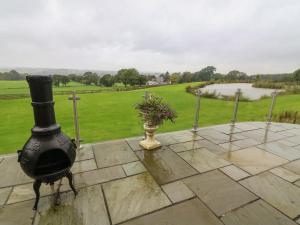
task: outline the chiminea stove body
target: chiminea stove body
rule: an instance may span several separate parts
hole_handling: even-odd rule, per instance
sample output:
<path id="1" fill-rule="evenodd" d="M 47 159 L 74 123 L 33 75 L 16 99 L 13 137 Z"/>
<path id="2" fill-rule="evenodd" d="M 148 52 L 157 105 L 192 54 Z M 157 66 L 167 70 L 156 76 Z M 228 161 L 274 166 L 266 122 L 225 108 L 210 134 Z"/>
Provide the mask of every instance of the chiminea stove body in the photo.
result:
<path id="1" fill-rule="evenodd" d="M 73 185 L 73 176 L 70 169 L 75 160 L 76 154 L 76 145 L 74 141 L 61 132 L 61 128 L 56 122 L 54 109 L 54 105 L 52 89 L 52 78 L 49 76 L 27 76 L 26 78 L 29 85 L 32 101 L 35 124 L 31 131 L 32 135 L 25 144 L 22 150 L 18 151 L 18 160 L 23 170 L 27 175 L 35 180 L 33 186 L 36 196 L 36 200 L 33 209 L 36 211 L 40 195 L 39 190 L 42 183 L 51 184 L 64 177 L 68 178 L 70 186 L 76 196 L 77 193 Z"/>

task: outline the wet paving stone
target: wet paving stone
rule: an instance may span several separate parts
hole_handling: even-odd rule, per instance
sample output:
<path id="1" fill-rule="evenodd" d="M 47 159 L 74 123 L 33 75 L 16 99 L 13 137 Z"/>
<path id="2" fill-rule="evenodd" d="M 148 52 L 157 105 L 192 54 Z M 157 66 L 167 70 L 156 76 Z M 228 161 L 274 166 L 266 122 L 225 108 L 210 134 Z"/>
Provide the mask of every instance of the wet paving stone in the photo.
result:
<path id="1" fill-rule="evenodd" d="M 127 176 L 135 175 L 143 172 L 146 172 L 146 169 L 143 164 L 139 161 L 135 162 L 134 162 L 123 165 L 122 166 Z"/>
<path id="2" fill-rule="evenodd" d="M 275 168 L 271 170 L 270 171 L 270 172 L 282 178 L 287 181 L 292 182 L 294 182 L 300 179 L 300 175 L 296 174 L 295 173 L 288 170 L 284 168 L 280 167 L 276 168 Z"/>
<path id="3" fill-rule="evenodd" d="M 245 137 L 239 134 L 234 134 L 230 136 L 215 130 L 211 128 L 207 129 L 202 129 L 197 132 L 198 135 L 216 144 L 222 144 L 227 142 L 232 141 L 238 140 L 245 139 Z"/>
<path id="4" fill-rule="evenodd" d="M 191 150 L 189 151 L 178 153 L 178 155 L 184 159 L 187 162 L 194 168 L 201 173 L 212 170 L 229 165 L 231 164 L 218 155 L 212 153 L 203 147 L 202 149 Z"/>
<path id="5" fill-rule="evenodd" d="M 300 175 L 300 160 L 296 160 L 296 161 L 291 162 L 283 166 L 285 168 L 299 175 Z"/>
<path id="6" fill-rule="evenodd" d="M 189 150 L 193 150 L 191 148 L 197 149 L 198 148 L 205 148 L 211 152 L 215 154 L 222 154 L 225 152 L 227 152 L 227 150 L 223 148 L 218 145 L 211 142 L 207 140 L 198 140 L 198 141 L 182 143 L 177 144 L 173 145 L 170 146 L 171 149 L 176 152 L 180 152 Z M 193 145 L 192 143 L 197 143 Z"/>
<path id="7" fill-rule="evenodd" d="M 178 132 L 173 132 L 161 134 L 156 135 L 156 139 L 161 142 L 162 145 L 169 145 L 183 142 L 196 141 L 194 140 L 204 139 L 191 131 L 176 131 Z"/>
<path id="8" fill-rule="evenodd" d="M 113 141 L 109 142 L 106 142 L 93 145 L 93 148 L 97 164 L 99 168 L 107 167 L 128 163 L 133 161 L 137 161 L 137 159 L 134 153 L 129 146 L 125 141 Z"/>
<path id="9" fill-rule="evenodd" d="M 255 140 L 250 138 L 246 139 L 245 139 L 232 142 L 233 145 L 237 146 L 241 149 L 252 147 L 256 146 L 261 144 L 261 142 Z"/>
<path id="10" fill-rule="evenodd" d="M 233 165 L 229 165 L 231 166 L 225 166 L 227 167 L 220 168 L 220 170 L 233 179 L 237 181 L 247 177 L 251 175 L 246 172 Z"/>
<path id="11" fill-rule="evenodd" d="M 73 173 L 74 174 L 88 171 L 92 170 L 97 169 L 96 163 L 94 159 L 88 159 L 90 160 L 78 161 L 80 162 L 75 162 L 72 167 L 71 170 Z"/>
<path id="12" fill-rule="evenodd" d="M 144 137 L 142 136 L 140 137 L 130 138 L 126 139 L 126 141 L 133 151 L 136 151 L 144 149 L 139 145 L 140 141 L 144 140 Z"/>
<path id="13" fill-rule="evenodd" d="M 33 221 L 34 216 L 34 212 L 32 209 L 33 205 L 33 201 L 28 201 L 19 203 L 16 204 L 8 205 L 3 208 L 0 208 L 0 225 L 31 225 Z"/>
<path id="14" fill-rule="evenodd" d="M 255 147 L 251 147 L 253 148 L 249 148 L 232 152 L 226 153 L 223 155 L 225 159 L 231 162 L 236 166 L 240 168 L 253 175 L 257 174 L 264 171 L 278 166 L 287 163 L 288 161 L 277 156 L 262 150 Z"/>
<path id="15" fill-rule="evenodd" d="M 243 131 L 247 131 L 256 130 L 261 128 L 265 128 L 266 126 L 266 124 L 264 123 L 257 123 L 253 122 L 255 123 L 237 123 L 236 122 L 235 127 Z"/>
<path id="16" fill-rule="evenodd" d="M 223 125 L 215 126 L 212 128 L 220 132 L 227 134 L 227 135 L 233 133 L 237 133 L 242 132 L 242 130 L 236 127 L 229 124 L 225 125 Z"/>
<path id="17" fill-rule="evenodd" d="M 82 149 L 80 149 L 80 150 L 76 152 L 76 161 L 79 161 L 86 160 L 94 158 L 94 152 L 93 154 L 92 144 L 84 144 L 83 146 L 82 144 Z"/>
<path id="18" fill-rule="evenodd" d="M 286 159 L 291 161 L 292 160 L 299 159 L 300 157 L 300 150 L 298 150 L 292 147 L 276 142 L 269 142 L 271 143 L 267 143 L 257 146 L 257 147 L 262 149 Z"/>
<path id="19" fill-rule="evenodd" d="M 257 197 L 246 189 L 219 171 L 213 171 L 198 175 L 185 179 L 184 178 L 184 183 L 206 204 L 209 208 L 219 216 L 223 215 L 227 212 L 234 209 L 239 207 L 249 202 L 254 201 Z"/>
<path id="20" fill-rule="evenodd" d="M 8 187 L 10 188 L 1 188 L 0 191 L 0 207 L 5 204 L 6 200 L 7 200 L 12 188 Z"/>
<path id="21" fill-rule="evenodd" d="M 35 220 L 34 225 L 87 225 L 108 225 L 110 224 L 107 212 L 105 205 L 104 199 L 100 185 L 96 185 L 91 187 L 85 188 L 80 190 L 78 194 L 75 199 L 72 191 L 61 195 L 62 200 L 60 206 L 53 206 L 52 197 L 49 197 L 42 199 L 39 205 L 38 212 Z"/>
<path id="22" fill-rule="evenodd" d="M 214 214 L 198 199 L 193 199 L 164 209 L 153 213 L 130 221 L 122 224 L 123 225 L 223 225 Z"/>
<path id="23" fill-rule="evenodd" d="M 1 179 L 0 184 L 0 188 L 5 187 L 11 186 L 19 184 L 27 183 L 32 182 L 32 179 L 27 176 L 22 170 L 19 163 L 17 161 L 17 157 L 7 157 L 1 162 L 0 167 L 0 177 Z"/>
<path id="24" fill-rule="evenodd" d="M 243 135 L 247 137 L 255 140 L 262 143 L 266 142 L 270 142 L 279 140 L 285 138 L 285 136 L 279 134 L 265 129 L 260 129 L 258 130 L 248 131 L 241 133 Z"/>
<path id="25" fill-rule="evenodd" d="M 297 144 L 298 145 L 300 145 L 300 137 L 298 136 L 293 136 L 295 137 L 290 137 L 284 140 Z"/>
<path id="26" fill-rule="evenodd" d="M 198 141 L 193 141 L 182 143 L 180 143 L 168 146 L 171 148 L 169 149 L 171 149 L 175 152 L 181 152 L 204 147 L 203 143 L 202 145 L 203 140 L 196 140 Z"/>
<path id="27" fill-rule="evenodd" d="M 195 196 L 195 194 L 181 181 L 175 181 L 177 182 L 170 183 L 162 186 L 162 188 L 164 191 L 166 193 L 173 203 L 175 203 L 183 201 L 191 198 Z"/>
<path id="28" fill-rule="evenodd" d="M 180 179 L 193 175 L 198 172 L 195 170 L 187 163 L 175 153 L 171 150 L 167 148 L 161 148 L 163 149 L 148 151 L 140 151 L 136 152 L 136 153 L 147 169 L 159 184 L 164 184 Z"/>
<path id="29" fill-rule="evenodd" d="M 112 222 L 112 224 L 116 224 L 130 219 L 159 209 L 167 206 L 171 204 L 171 203 L 167 197 L 156 183 L 149 173 L 144 173 L 129 177 L 119 180 L 110 182 L 103 184 L 103 187 Z"/>
<path id="30" fill-rule="evenodd" d="M 230 142 L 228 143 L 220 144 L 221 147 L 227 151 L 234 151 L 239 150 L 242 148 L 236 145 L 232 143 L 234 142 Z"/>
<path id="31" fill-rule="evenodd" d="M 296 225 L 296 223 L 263 201 L 259 200 L 252 203 L 242 207 L 234 211 L 228 213 L 223 217 L 221 219 L 224 223 L 226 225 Z"/>
<path id="32" fill-rule="evenodd" d="M 115 166 L 113 167 L 105 168 L 86 172 L 74 175 L 74 183 L 76 188 L 80 188 L 92 185 L 98 184 L 109 181 L 126 177 L 126 176 L 121 166 Z M 65 186 L 68 185 L 67 183 Z"/>
<path id="33" fill-rule="evenodd" d="M 241 181 L 240 183 L 248 189 L 270 204 L 274 207 L 293 219 L 299 215 L 300 215 L 300 189 L 294 185 L 288 182 L 269 172 L 267 172 L 251 177 Z"/>

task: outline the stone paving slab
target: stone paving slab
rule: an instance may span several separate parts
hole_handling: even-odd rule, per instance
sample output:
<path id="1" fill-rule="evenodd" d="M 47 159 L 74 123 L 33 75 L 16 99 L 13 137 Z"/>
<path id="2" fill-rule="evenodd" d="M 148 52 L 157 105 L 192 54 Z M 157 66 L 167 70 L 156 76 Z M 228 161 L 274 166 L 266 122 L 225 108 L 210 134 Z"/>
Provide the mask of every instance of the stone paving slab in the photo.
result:
<path id="1" fill-rule="evenodd" d="M 262 143 L 258 141 L 250 138 L 247 139 L 245 139 L 232 142 L 233 145 L 237 146 L 241 149 L 252 147 L 256 146 Z"/>
<path id="2" fill-rule="evenodd" d="M 139 144 L 140 141 L 144 140 L 144 136 L 140 137 L 130 138 L 126 139 L 126 141 L 128 144 L 132 149 L 134 151 L 142 150 L 143 149 Z"/>
<path id="3" fill-rule="evenodd" d="M 227 135 L 233 133 L 238 133 L 243 131 L 235 126 L 232 126 L 229 124 L 225 125 L 221 125 L 215 126 L 212 128 L 220 132 L 227 134 Z"/>
<path id="4" fill-rule="evenodd" d="M 154 178 L 159 184 L 164 184 L 180 179 L 193 175 L 198 172 L 195 170 L 187 163 L 175 153 L 171 150 L 167 148 L 164 148 L 152 151 L 137 151 L 136 153 L 145 166 Z"/>
<path id="5" fill-rule="evenodd" d="M 270 172 L 282 178 L 287 181 L 292 182 L 294 182 L 300 179 L 300 175 L 299 175 L 284 168 L 280 167 L 276 168 L 275 168 L 271 170 L 270 171 Z"/>
<path id="6" fill-rule="evenodd" d="M 230 165 L 222 168 L 220 168 L 221 171 L 233 179 L 237 181 L 247 177 L 251 175 L 249 174 L 248 173 L 233 165 Z"/>
<path id="7" fill-rule="evenodd" d="M 196 140 L 198 141 L 193 141 L 181 143 L 176 144 L 168 146 L 173 150 L 173 151 L 178 153 L 179 152 L 187 151 L 189 150 L 196 149 L 200 148 L 205 147 L 202 143 L 203 143 L 203 140 Z"/>
<path id="8" fill-rule="evenodd" d="M 269 172 L 267 172 L 251 177 L 241 181 L 240 183 L 247 188 L 277 209 L 279 210 L 288 216 L 293 219 L 300 215 L 300 189 L 294 185 L 276 176 Z"/>
<path id="9" fill-rule="evenodd" d="M 123 225 L 222 225 L 222 224 L 217 217 L 213 215 L 199 199 L 192 199 L 194 200 L 187 201 L 164 209 L 159 211 L 130 221 L 122 224 Z"/>
<path id="10" fill-rule="evenodd" d="M 88 171 L 97 169 L 97 167 L 96 163 L 94 159 L 87 159 L 89 160 L 79 161 L 74 163 L 71 169 L 72 173 L 74 174 Z"/>
<path id="11" fill-rule="evenodd" d="M 217 154 L 221 154 L 227 151 L 225 149 L 218 145 L 207 140 L 196 140 L 198 141 L 190 142 L 180 143 L 168 146 L 175 152 L 181 152 L 199 148 L 205 148 L 213 153 Z"/>
<path id="12" fill-rule="evenodd" d="M 184 183 L 205 203 L 216 215 L 221 216 L 227 212 L 257 199 L 257 197 L 246 189 L 219 171 L 213 171 L 191 177 L 184 180 Z"/>
<path id="13" fill-rule="evenodd" d="M 181 181 L 175 181 L 177 182 L 170 183 L 162 186 L 162 188 L 172 202 L 175 203 L 183 201 L 191 198 L 195 196 L 195 194 Z"/>
<path id="14" fill-rule="evenodd" d="M 94 158 L 94 152 L 93 154 L 92 144 L 86 144 L 81 147 L 83 148 L 78 151 L 77 152 L 76 157 L 76 161 L 79 161 L 86 160 Z"/>
<path id="15" fill-rule="evenodd" d="M 296 161 L 291 162 L 283 166 L 285 168 L 299 175 L 300 175 L 300 160 L 296 160 Z"/>
<path id="16" fill-rule="evenodd" d="M 257 147 L 262 149 L 279 156 L 286 159 L 290 161 L 300 158 L 300 150 L 298 150 L 292 147 L 287 146 L 287 145 L 276 142 L 270 142 L 272 143 L 267 143 L 257 146 Z"/>
<path id="17" fill-rule="evenodd" d="M 237 151 L 226 153 L 223 155 L 225 159 L 233 163 L 235 166 L 239 167 L 249 173 L 253 175 L 257 174 L 259 173 L 286 163 L 289 162 L 285 159 L 283 159 L 277 156 L 257 148 L 253 147 Z"/>
<path id="18" fill-rule="evenodd" d="M 110 225 L 104 199 L 100 185 L 97 185 L 82 189 L 81 189 L 79 193 L 75 199 L 72 191 L 61 195 L 62 201 L 60 206 L 53 207 L 52 198 L 48 197 L 41 200 L 36 218 L 35 217 L 34 225 L 100 225 Z"/>
<path id="19" fill-rule="evenodd" d="M 238 209 L 234 211 L 228 213 L 223 217 L 221 219 L 224 223 L 226 225 L 296 225 L 296 223 L 263 201 L 259 200 Z"/>
<path id="20" fill-rule="evenodd" d="M 121 140 L 122 141 L 103 142 L 105 143 L 94 144 L 93 147 L 94 152 L 98 168 L 108 167 L 127 163 L 138 160 L 134 153 L 126 142 Z"/>
<path id="21" fill-rule="evenodd" d="M 190 131 L 186 131 L 186 130 L 184 131 L 179 131 L 167 133 L 162 134 L 158 134 L 156 137 L 159 142 L 161 142 L 162 145 L 168 145 L 185 142 L 194 141 L 201 139 L 203 139 L 203 138 Z"/>
<path id="22" fill-rule="evenodd" d="M 32 211 L 33 201 L 27 201 L 25 202 L 18 203 L 16 204 L 8 205 L 4 208 L 0 208 L 0 225 L 31 225 L 33 221 L 34 215 L 34 211 Z"/>
<path id="23" fill-rule="evenodd" d="M 25 183 L 32 182 L 32 179 L 27 176 L 22 170 L 18 162 L 17 161 L 17 157 L 15 156 L 13 157 L 7 157 L 1 162 L 0 167 L 0 178 L 1 176 L 0 188 L 2 187 L 6 187 Z"/>
<path id="24" fill-rule="evenodd" d="M 138 175 L 133 176 L 120 180 L 110 182 L 103 184 L 104 193 L 106 197 L 107 203 L 113 225 L 130 219 L 159 209 L 167 206 L 171 204 L 171 203 L 167 197 L 156 183 L 149 173 L 143 173 Z"/>
<path id="25" fill-rule="evenodd" d="M 140 173 L 145 172 L 147 171 L 143 164 L 139 161 L 135 161 L 137 162 L 134 162 L 122 165 L 123 168 L 127 176 L 135 175 Z"/>
<path id="26" fill-rule="evenodd" d="M 10 188 L 1 188 L 0 191 L 0 207 L 5 204 L 6 200 L 7 200 L 12 188 L 8 187 Z"/>
<path id="27" fill-rule="evenodd" d="M 285 136 L 279 134 L 271 131 L 268 131 L 264 129 L 258 129 L 260 130 L 247 131 L 242 133 L 242 135 L 247 136 L 245 137 L 251 138 L 259 142 L 270 142 L 279 140 L 285 138 Z"/>
<path id="28" fill-rule="evenodd" d="M 197 149 L 179 153 L 177 154 L 181 157 L 187 162 L 194 168 L 201 173 L 212 170 L 229 165 L 230 163 L 226 161 L 219 156 L 215 154 L 211 153 L 211 152 L 204 148 L 200 149 Z"/>
<path id="29" fill-rule="evenodd" d="M 112 167 L 95 170 L 77 174 L 74 177 L 75 188 L 80 188 L 92 185 L 98 184 L 109 181 L 126 177 L 126 176 L 121 166 L 114 166 L 116 167 Z"/>
<path id="30" fill-rule="evenodd" d="M 218 131 L 213 129 L 214 128 L 208 128 L 206 129 L 202 129 L 197 132 L 198 135 L 216 144 L 222 144 L 230 141 L 230 140 L 232 141 L 244 139 L 246 138 L 245 136 L 238 134 L 234 134 L 230 136 Z"/>

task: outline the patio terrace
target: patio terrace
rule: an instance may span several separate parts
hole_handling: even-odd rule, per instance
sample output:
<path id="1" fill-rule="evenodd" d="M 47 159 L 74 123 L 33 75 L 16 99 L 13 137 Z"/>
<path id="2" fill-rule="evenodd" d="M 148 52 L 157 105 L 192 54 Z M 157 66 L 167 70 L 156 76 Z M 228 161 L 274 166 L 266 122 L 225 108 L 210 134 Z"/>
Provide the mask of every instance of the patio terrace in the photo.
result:
<path id="1" fill-rule="evenodd" d="M 112 224 L 135 225 L 260 225 L 293 225 L 300 224 L 300 125 L 273 123 L 267 127 L 265 123 L 255 122 L 237 123 L 232 131 L 230 124 L 203 128 L 195 134 L 188 130 L 161 134 L 156 137 L 163 145 L 159 150 L 143 151 L 138 144 L 142 137 L 84 145 L 78 154 L 73 169 L 75 186 L 80 192 L 75 199 L 64 177 L 61 186 L 61 205 L 53 206 L 53 195 L 49 185 L 42 185 L 41 190 L 42 197 L 37 211 L 31 211 L 35 197 L 32 187 L 32 180 L 23 173 L 17 161 L 17 155 L 0 156 L 0 225 L 108 225 Z"/>

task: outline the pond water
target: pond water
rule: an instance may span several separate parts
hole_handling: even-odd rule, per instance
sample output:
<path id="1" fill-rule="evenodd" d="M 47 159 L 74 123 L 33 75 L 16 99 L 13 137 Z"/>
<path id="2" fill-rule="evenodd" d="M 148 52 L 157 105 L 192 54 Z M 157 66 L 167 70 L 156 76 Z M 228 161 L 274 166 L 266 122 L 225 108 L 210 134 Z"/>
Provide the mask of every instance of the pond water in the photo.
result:
<path id="1" fill-rule="evenodd" d="M 215 90 L 216 94 L 218 94 L 222 95 L 231 96 L 235 95 L 236 92 L 239 87 L 242 91 L 243 95 L 244 96 L 252 100 L 257 100 L 261 98 L 262 96 L 266 95 L 271 96 L 272 92 L 276 91 L 273 89 L 258 88 L 252 87 L 252 83 L 229 83 L 227 84 L 215 84 L 209 85 L 201 89 L 202 92 L 206 92 L 213 93 Z"/>

